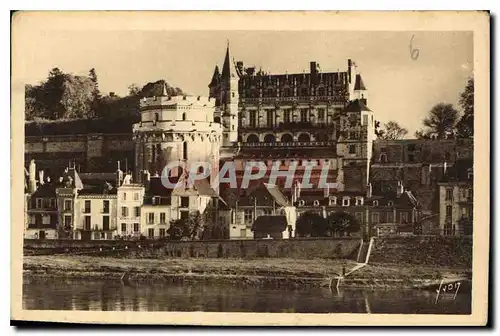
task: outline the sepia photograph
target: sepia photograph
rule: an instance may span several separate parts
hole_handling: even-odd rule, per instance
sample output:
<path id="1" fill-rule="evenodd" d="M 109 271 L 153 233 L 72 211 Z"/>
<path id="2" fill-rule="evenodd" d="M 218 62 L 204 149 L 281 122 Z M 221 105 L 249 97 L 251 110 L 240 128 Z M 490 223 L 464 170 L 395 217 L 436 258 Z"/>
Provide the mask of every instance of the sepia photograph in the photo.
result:
<path id="1" fill-rule="evenodd" d="M 286 325 L 485 325 L 488 308 L 490 127 L 489 122 L 489 16 L 487 12 L 281 12 L 20 12 L 12 16 L 12 269 L 11 320 L 123 324 Z"/>

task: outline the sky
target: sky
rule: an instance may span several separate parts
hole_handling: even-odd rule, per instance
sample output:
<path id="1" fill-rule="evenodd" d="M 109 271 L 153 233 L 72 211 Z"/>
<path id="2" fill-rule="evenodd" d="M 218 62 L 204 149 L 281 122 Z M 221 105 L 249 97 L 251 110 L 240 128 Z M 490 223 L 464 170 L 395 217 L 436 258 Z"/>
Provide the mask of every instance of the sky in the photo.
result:
<path id="1" fill-rule="evenodd" d="M 59 67 L 63 72 L 86 76 L 91 68 L 96 68 L 101 93 L 115 92 L 120 95 L 126 95 L 130 84 L 144 85 L 148 82 L 164 79 L 171 85 L 176 86 L 193 95 L 208 95 L 208 87 L 215 65 L 222 66 L 228 40 L 233 58 L 249 66 L 257 66 L 272 74 L 287 73 L 299 73 L 309 70 L 309 61 L 317 61 L 323 71 L 346 71 L 348 58 L 354 60 L 368 90 L 368 106 L 382 123 L 393 120 L 409 130 L 409 137 L 421 126 L 422 120 L 434 105 L 441 102 L 454 104 L 458 109 L 458 99 L 473 71 L 473 32 L 427 32 L 298 31 L 145 31 L 51 30 L 46 32 L 42 28 L 32 33 L 31 38 L 23 43 L 23 57 L 18 59 L 19 78 L 26 84 L 36 84 L 45 79 L 52 68 Z"/>

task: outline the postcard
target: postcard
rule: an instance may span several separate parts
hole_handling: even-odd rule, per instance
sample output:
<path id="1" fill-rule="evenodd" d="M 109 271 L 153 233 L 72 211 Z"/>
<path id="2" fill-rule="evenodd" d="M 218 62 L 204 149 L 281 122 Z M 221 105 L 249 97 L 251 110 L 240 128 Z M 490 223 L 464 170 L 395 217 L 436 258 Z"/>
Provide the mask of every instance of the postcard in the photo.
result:
<path id="1" fill-rule="evenodd" d="M 113 324 L 248 326 L 442 326 L 484 326 L 488 320 L 490 103 L 489 60 L 489 13 L 479 11 L 427 12 L 119 12 L 109 11 L 55 12 L 19 11 L 12 16 L 12 198 L 11 323 L 26 321 Z"/>

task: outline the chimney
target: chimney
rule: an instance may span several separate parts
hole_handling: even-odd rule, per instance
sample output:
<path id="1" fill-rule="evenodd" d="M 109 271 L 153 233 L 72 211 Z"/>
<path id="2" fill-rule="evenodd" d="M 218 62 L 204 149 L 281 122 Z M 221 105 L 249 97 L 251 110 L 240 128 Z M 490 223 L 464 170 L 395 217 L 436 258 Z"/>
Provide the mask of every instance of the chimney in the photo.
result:
<path id="1" fill-rule="evenodd" d="M 367 191 L 366 196 L 367 198 L 371 198 L 372 196 L 372 187 L 371 183 L 368 183 L 367 187 Z"/>
<path id="2" fill-rule="evenodd" d="M 117 161 L 116 181 L 116 186 L 117 188 L 120 187 L 123 180 L 123 173 L 120 169 L 120 161 Z"/>
<path id="3" fill-rule="evenodd" d="M 30 193 L 34 193 L 35 192 L 37 188 L 36 181 L 36 165 L 34 160 L 31 160 L 29 166 L 29 191 Z"/>
<path id="4" fill-rule="evenodd" d="M 39 172 L 39 185 L 43 185 L 44 183 L 44 172 L 45 171 L 41 170 Z"/>
<path id="5" fill-rule="evenodd" d="M 404 187 L 401 181 L 398 181 L 397 192 L 397 197 L 400 197 L 404 192 Z"/>
<path id="6" fill-rule="evenodd" d="M 348 59 L 348 82 L 351 83 L 351 80 L 352 72 L 351 68 L 353 64 L 352 65 L 352 60 L 350 59 Z"/>
<path id="7" fill-rule="evenodd" d="M 142 174 L 143 179 L 142 181 L 144 185 L 146 193 L 147 192 L 148 192 L 150 188 L 150 175 L 149 171 L 145 170 L 147 171 L 143 171 Z"/>

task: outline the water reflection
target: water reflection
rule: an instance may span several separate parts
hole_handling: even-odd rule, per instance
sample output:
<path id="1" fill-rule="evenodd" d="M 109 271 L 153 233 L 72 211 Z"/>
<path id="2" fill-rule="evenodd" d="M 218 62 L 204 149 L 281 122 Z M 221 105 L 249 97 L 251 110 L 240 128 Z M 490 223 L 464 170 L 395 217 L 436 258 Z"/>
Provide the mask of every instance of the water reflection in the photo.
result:
<path id="1" fill-rule="evenodd" d="M 263 287 L 200 284 L 172 284 L 162 283 L 136 284 L 132 286 L 125 286 L 117 281 L 104 281 L 68 279 L 64 280 L 26 278 L 23 287 L 23 309 L 52 310 L 132 311 L 189 311 L 226 312 L 272 312 L 305 313 L 375 313 L 436 314 L 470 314 L 471 293 L 459 293 L 454 301 L 451 297 L 444 298 L 435 303 L 435 293 L 415 290 L 369 290 L 314 288 L 304 289 L 262 288 Z"/>

